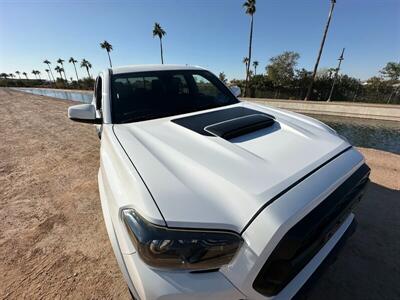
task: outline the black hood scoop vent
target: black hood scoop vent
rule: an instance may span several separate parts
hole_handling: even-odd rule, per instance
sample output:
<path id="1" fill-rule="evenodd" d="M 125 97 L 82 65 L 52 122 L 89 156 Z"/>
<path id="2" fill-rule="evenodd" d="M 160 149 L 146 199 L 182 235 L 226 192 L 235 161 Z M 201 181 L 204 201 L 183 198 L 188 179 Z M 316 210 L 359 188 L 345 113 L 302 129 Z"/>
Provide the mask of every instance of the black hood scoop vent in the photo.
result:
<path id="1" fill-rule="evenodd" d="M 228 140 L 237 137 L 265 128 L 272 126 L 275 122 L 275 118 L 272 116 L 255 110 L 242 107 L 234 107 L 232 108 L 224 109 L 185 117 L 172 120 L 172 122 L 203 135 L 210 136 L 217 136 Z"/>
<path id="2" fill-rule="evenodd" d="M 228 140 L 237 137 L 265 128 L 272 126 L 276 122 L 271 117 L 261 114 L 254 114 L 229 120 L 225 121 L 205 127 L 204 130 L 214 135 Z"/>

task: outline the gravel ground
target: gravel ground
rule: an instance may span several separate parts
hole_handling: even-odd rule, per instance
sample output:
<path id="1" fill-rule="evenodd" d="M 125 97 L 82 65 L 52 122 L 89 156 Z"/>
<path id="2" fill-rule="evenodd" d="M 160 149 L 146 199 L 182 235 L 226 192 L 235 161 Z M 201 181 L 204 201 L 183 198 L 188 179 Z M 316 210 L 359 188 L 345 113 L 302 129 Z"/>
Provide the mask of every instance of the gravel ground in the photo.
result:
<path id="1" fill-rule="evenodd" d="M 99 142 L 92 126 L 70 122 L 66 116 L 66 109 L 72 103 L 4 89 L 0 89 L 0 209 L 0 299 L 65 299 L 129 299 L 128 291 L 116 263 L 103 222 L 97 187 L 98 153 Z M 364 199 L 357 208 L 358 230 L 349 240 L 336 262 L 327 269 L 309 295 L 309 299 L 400 299 L 400 156 L 370 149 L 361 149 L 372 169 L 372 183 Z"/>

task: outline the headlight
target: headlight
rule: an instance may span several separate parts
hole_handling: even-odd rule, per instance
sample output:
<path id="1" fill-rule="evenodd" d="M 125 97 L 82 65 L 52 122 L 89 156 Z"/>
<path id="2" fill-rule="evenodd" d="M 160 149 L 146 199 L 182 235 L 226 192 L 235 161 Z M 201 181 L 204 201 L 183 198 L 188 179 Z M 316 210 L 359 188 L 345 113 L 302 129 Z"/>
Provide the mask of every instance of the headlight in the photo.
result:
<path id="1" fill-rule="evenodd" d="M 158 268 L 185 270 L 201 270 L 216 269 L 230 262 L 240 247 L 243 241 L 239 235 L 234 233 L 221 231 L 168 229 L 170 228 L 155 225 L 145 220 L 134 209 L 127 209 L 123 211 L 123 218 L 126 225 L 132 241 L 138 253 L 143 261 L 150 266 Z"/>

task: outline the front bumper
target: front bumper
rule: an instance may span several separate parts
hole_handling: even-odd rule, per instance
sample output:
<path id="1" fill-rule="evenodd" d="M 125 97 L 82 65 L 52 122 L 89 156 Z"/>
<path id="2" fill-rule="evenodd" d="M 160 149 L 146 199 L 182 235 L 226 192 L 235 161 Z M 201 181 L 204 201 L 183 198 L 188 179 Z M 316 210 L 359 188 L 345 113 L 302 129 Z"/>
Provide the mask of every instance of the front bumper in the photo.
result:
<path id="1" fill-rule="evenodd" d="M 131 292 L 139 299 L 230 299 L 267 299 L 260 294 L 252 295 L 248 295 L 238 290 L 220 271 L 201 273 L 177 272 L 170 272 L 157 270 L 153 270 L 143 263 L 136 253 L 129 255 L 123 255 L 124 265 L 135 290 Z M 289 299 L 296 295 L 304 294 L 309 290 L 301 287 L 309 288 L 310 280 L 315 279 L 313 273 L 323 265 L 327 259 L 337 252 L 335 250 L 338 245 L 343 245 L 345 241 L 354 230 L 355 218 L 351 213 L 331 238 L 313 259 L 309 263 L 287 286 L 275 299 Z M 245 275 L 245 269 L 242 275 Z"/>
<path id="2" fill-rule="evenodd" d="M 233 300 L 246 298 L 243 294 L 230 283 L 222 273 L 217 271 L 213 272 L 197 273 L 165 271 L 152 269 L 145 264 L 140 258 L 137 253 L 129 255 L 124 255 L 124 261 L 131 280 L 136 290 L 131 292 L 139 299 L 220 299 Z"/>
<path id="3" fill-rule="evenodd" d="M 237 255 L 230 265 L 223 267 L 219 271 L 202 273 L 174 272 L 155 270 L 144 264 L 136 253 L 123 255 L 123 267 L 120 263 L 121 270 L 130 278 L 128 284 L 137 298 L 144 299 L 286 299 L 292 298 L 297 294 L 332 251 L 339 242 L 347 236 L 346 232 L 351 231 L 355 216 L 351 212 L 344 217 L 343 221 L 322 247 L 291 281 L 276 295 L 268 297 L 261 294 L 253 288 L 254 281 L 269 256 L 286 232 L 301 220 L 320 204 L 363 164 L 362 158 L 356 150 L 350 150 L 345 153 L 310 176 L 263 210 L 252 222 L 242 234 L 245 242 Z"/>

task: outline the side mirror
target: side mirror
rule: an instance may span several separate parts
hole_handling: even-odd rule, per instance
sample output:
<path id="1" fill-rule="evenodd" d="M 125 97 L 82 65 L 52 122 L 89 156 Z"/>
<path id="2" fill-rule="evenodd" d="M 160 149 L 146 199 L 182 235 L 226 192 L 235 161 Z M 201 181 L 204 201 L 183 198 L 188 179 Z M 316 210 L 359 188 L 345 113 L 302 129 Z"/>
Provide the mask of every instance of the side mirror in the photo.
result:
<path id="1" fill-rule="evenodd" d="M 83 104 L 79 105 L 75 105 L 68 108 L 68 116 L 71 120 L 79 122 L 95 124 L 101 124 L 102 122 L 101 118 L 96 118 L 96 109 L 94 105 L 92 104 Z"/>
<path id="2" fill-rule="evenodd" d="M 236 86 L 230 86 L 229 88 L 232 93 L 233 93 L 235 97 L 239 97 L 241 95 L 241 91 L 240 87 Z"/>

